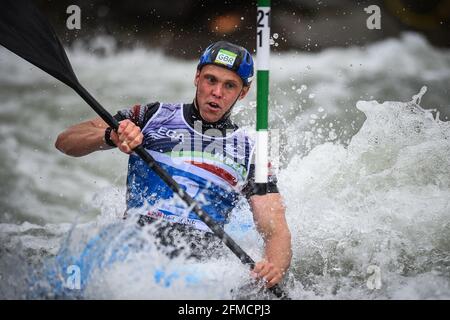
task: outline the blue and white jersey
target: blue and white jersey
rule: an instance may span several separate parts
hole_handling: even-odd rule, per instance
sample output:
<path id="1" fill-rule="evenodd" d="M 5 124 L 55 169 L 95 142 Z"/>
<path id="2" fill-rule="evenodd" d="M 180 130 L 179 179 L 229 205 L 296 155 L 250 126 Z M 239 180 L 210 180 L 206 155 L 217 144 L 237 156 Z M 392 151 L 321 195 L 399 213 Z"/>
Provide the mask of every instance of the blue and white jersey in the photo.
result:
<path id="1" fill-rule="evenodd" d="M 167 171 L 194 200 L 218 223 L 223 226 L 227 221 L 229 214 L 236 204 L 246 183 L 249 174 L 251 158 L 254 150 L 254 144 L 245 131 L 241 129 L 235 130 L 224 136 L 217 129 L 217 134 L 210 132 L 203 134 L 190 126 L 183 117 L 183 104 L 165 104 L 161 103 L 158 110 L 145 125 L 142 130 L 144 137 L 143 147 L 150 153 L 163 169 Z M 179 199 L 160 177 L 156 174 L 135 154 L 130 154 L 127 182 L 127 211 L 130 212 L 136 209 L 139 213 L 177 223 L 187 224 L 204 231 L 211 231 L 187 206 L 183 201 Z"/>

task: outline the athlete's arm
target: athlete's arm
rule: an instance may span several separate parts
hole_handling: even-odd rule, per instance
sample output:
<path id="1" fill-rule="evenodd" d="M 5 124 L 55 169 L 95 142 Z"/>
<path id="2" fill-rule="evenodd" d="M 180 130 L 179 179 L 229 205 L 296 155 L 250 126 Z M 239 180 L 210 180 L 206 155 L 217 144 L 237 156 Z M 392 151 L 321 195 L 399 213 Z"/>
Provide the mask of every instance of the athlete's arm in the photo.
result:
<path id="1" fill-rule="evenodd" d="M 267 281 L 266 286 L 271 287 L 281 281 L 290 265 L 292 256 L 291 241 L 291 235 L 285 219 L 285 209 L 280 193 L 269 193 L 265 195 L 254 195 L 250 197 L 249 202 L 251 206 L 256 227 L 262 236 L 265 244 L 263 260 L 258 262 L 253 270 L 254 274 L 257 278 L 263 279 Z"/>
<path id="2" fill-rule="evenodd" d="M 105 131 L 108 126 L 100 117 L 98 117 L 91 120 L 80 123 L 70 127 L 60 134 L 59 135 L 55 143 L 55 147 L 62 152 L 70 156 L 79 157 L 89 154 L 95 151 L 102 150 L 111 149 L 112 147 L 105 143 Z M 142 143 L 143 137 L 140 128 L 131 121 L 127 119 L 120 122 L 117 133 L 111 130 L 111 139 L 122 152 L 129 153 L 136 147 Z"/>
<path id="3" fill-rule="evenodd" d="M 108 125 L 99 117 L 93 119 L 70 127 L 59 135 L 55 144 L 55 147 L 62 152 L 70 156 L 79 157 L 89 154 L 95 151 L 114 148 L 105 142 L 105 131 Z M 155 114 L 159 107 L 159 102 L 142 105 L 138 105 L 120 110 L 114 117 L 120 124 L 118 133 L 111 131 L 110 139 L 122 152 L 129 153 L 137 146 L 142 143 L 143 136 L 140 131 L 151 117 Z"/>

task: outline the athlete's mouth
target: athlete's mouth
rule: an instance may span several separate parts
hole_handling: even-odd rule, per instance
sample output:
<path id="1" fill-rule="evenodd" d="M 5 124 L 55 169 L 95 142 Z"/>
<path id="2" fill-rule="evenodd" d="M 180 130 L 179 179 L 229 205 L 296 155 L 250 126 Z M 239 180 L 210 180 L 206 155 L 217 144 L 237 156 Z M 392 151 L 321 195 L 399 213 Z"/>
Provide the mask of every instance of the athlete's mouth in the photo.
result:
<path id="1" fill-rule="evenodd" d="M 207 103 L 210 107 L 214 109 L 219 109 L 217 110 L 221 109 L 219 105 L 218 104 L 213 102 L 208 102 L 210 103 Z"/>

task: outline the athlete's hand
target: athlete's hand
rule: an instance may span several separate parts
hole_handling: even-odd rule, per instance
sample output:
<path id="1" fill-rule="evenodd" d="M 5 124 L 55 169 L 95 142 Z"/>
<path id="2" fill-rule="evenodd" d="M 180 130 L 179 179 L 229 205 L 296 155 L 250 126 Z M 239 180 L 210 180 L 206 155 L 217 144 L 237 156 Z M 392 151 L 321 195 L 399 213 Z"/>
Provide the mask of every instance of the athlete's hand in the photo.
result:
<path id="1" fill-rule="evenodd" d="M 131 121 L 127 119 L 120 122 L 117 132 L 113 131 L 111 133 L 111 139 L 116 145 L 119 149 L 121 151 L 128 154 L 132 153 L 132 150 L 141 144 L 143 140 L 143 135 L 139 126 L 136 125 Z"/>
<path id="2" fill-rule="evenodd" d="M 252 277 L 262 280 L 267 288 L 273 287 L 275 284 L 279 283 L 282 279 L 284 274 L 282 270 L 274 265 L 274 264 L 266 260 L 263 260 L 256 263 L 254 268 L 251 273 Z"/>

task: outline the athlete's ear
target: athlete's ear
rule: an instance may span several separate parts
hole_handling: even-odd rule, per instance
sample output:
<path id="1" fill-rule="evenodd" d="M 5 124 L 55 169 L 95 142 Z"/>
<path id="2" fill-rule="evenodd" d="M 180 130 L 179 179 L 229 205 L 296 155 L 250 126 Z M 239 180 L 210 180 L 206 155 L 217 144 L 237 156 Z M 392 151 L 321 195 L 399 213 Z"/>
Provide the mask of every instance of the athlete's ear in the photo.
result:
<path id="1" fill-rule="evenodd" d="M 194 80 L 194 83 L 196 87 L 197 87 L 199 79 L 200 74 L 200 70 L 197 70 Z"/>
<path id="2" fill-rule="evenodd" d="M 240 94 L 239 99 L 240 100 L 244 98 L 247 94 L 249 92 L 250 86 L 244 86 Z"/>

